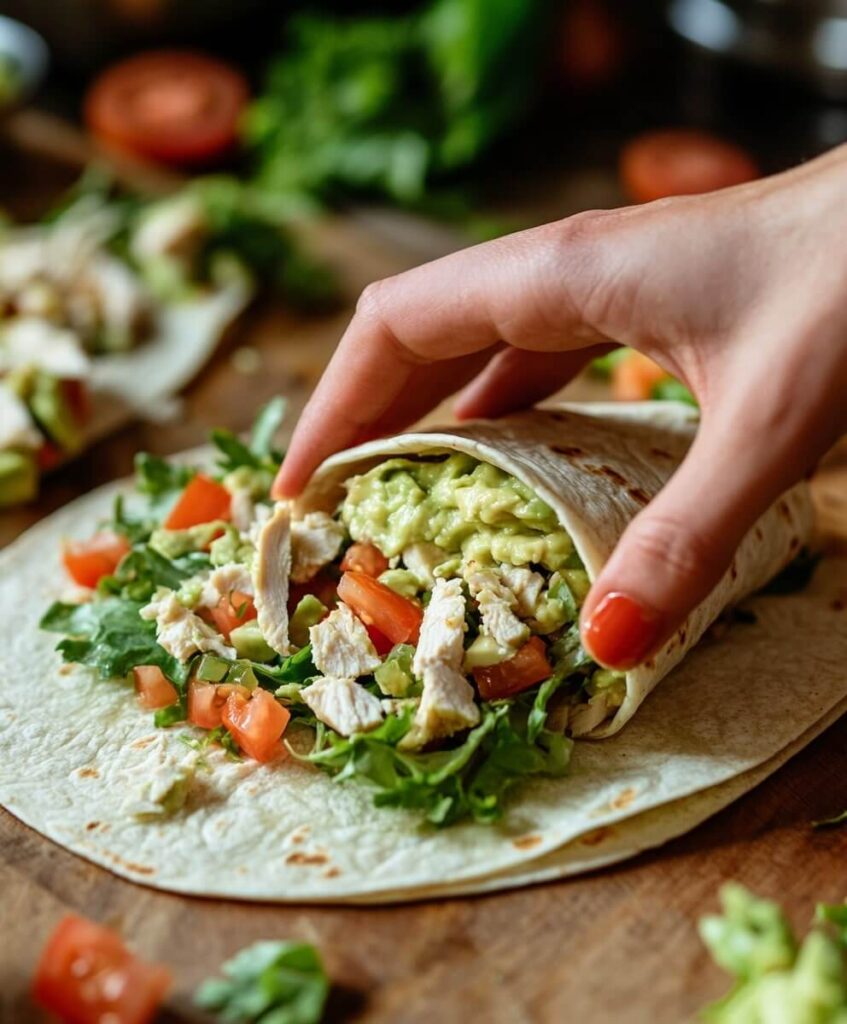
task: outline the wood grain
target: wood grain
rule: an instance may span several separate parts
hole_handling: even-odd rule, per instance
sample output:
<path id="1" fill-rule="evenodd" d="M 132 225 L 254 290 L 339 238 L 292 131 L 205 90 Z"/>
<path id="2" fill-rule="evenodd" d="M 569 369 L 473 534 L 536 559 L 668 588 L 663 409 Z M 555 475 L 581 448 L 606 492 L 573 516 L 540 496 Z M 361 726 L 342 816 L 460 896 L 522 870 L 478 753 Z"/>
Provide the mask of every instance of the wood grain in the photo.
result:
<path id="1" fill-rule="evenodd" d="M 577 879 L 506 894 L 373 909 L 257 906 L 160 894 L 118 879 L 49 843 L 4 812 L 0 820 L 0 1022 L 14 1024 L 47 1020 L 30 1002 L 27 989 L 33 966 L 47 934 L 61 915 L 71 909 L 117 926 L 145 956 L 170 964 L 177 985 L 162 1021 L 198 1020 L 189 1003 L 192 988 L 238 948 L 260 938 L 298 937 L 318 944 L 335 983 L 328 1019 L 394 1024 L 479 1021 L 494 1024 L 620 1021 L 671 1024 L 687 1019 L 726 987 L 726 979 L 712 966 L 696 935 L 696 918 L 715 907 L 718 886 L 731 877 L 784 902 L 797 926 L 806 926 L 816 899 L 839 900 L 847 894 L 844 869 L 847 831 L 813 832 L 808 822 L 840 810 L 847 799 L 847 722 L 841 721 L 759 788 L 684 838 L 619 867 Z M 350 302 L 329 317 L 305 318 L 271 306 L 257 307 L 231 334 L 200 381 L 187 392 L 179 418 L 166 424 L 134 424 L 48 480 L 38 504 L 0 516 L 0 543 L 7 542 L 28 525 L 92 486 L 129 472 L 135 451 L 171 452 L 201 442 L 212 424 L 246 428 L 257 405 L 279 391 L 288 394 L 294 418 L 318 377 L 350 314 Z M 320 243 L 347 272 L 345 284 L 350 301 L 365 283 L 418 261 L 420 253 L 380 238 L 361 220 L 327 224 Z M 847 544 L 847 450 L 829 459 L 814 486 L 831 546 Z M 246 344 L 259 354 L 259 372 L 248 376 L 233 371 L 232 352 Z"/>

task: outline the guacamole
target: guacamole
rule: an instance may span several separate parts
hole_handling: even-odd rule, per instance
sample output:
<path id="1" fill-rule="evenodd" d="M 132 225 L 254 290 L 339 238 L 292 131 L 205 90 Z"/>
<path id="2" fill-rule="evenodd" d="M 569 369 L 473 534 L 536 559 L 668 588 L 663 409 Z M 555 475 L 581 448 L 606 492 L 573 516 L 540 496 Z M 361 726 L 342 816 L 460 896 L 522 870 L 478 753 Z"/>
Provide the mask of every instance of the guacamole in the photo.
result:
<path id="1" fill-rule="evenodd" d="M 399 556 L 410 544 L 432 542 L 447 553 L 484 564 L 539 565 L 553 571 L 579 564 L 570 536 L 560 525 L 554 511 L 527 486 L 504 471 L 460 453 L 425 459 L 393 458 L 350 480 L 340 514 L 353 540 L 373 542 L 387 558 Z"/>

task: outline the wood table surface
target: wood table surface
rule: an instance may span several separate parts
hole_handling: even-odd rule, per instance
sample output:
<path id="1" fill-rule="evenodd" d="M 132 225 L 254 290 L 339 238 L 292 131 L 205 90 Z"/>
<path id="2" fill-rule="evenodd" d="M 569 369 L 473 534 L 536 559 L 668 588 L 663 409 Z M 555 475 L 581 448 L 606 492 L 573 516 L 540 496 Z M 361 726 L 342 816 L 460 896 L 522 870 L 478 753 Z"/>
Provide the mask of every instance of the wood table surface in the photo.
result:
<path id="1" fill-rule="evenodd" d="M 676 1022 L 691 1019 L 700 1007 L 726 989 L 728 980 L 712 965 L 695 932 L 698 916 L 715 909 L 717 890 L 726 879 L 738 879 L 760 893 L 782 900 L 796 925 L 805 928 L 817 899 L 836 901 L 847 896 L 847 831 L 812 831 L 809 823 L 847 805 L 847 722 L 840 721 L 756 790 L 683 838 L 622 865 L 575 879 L 497 895 L 367 909 L 243 904 L 162 894 L 121 880 L 50 843 L 3 811 L 0 815 L 0 1020 L 5 1024 L 47 1020 L 28 1000 L 28 983 L 40 948 L 59 917 L 71 909 L 116 926 L 144 956 L 170 964 L 177 982 L 162 1021 L 197 1020 L 189 1001 L 194 986 L 241 946 L 262 938 L 300 938 L 319 946 L 334 984 L 328 1020 L 393 1024 L 441 1022 Z M 309 318 L 269 305 L 254 308 L 231 333 L 200 380 L 190 388 L 170 421 L 131 425 L 47 481 L 37 504 L 0 515 L 0 544 L 10 541 L 25 527 L 91 487 L 130 472 L 135 451 L 170 452 L 202 442 L 213 424 L 246 429 L 257 406 L 277 392 L 287 394 L 295 417 L 349 318 L 352 300 L 364 284 L 418 262 L 425 253 L 396 233 L 390 240 L 373 218 L 363 215 L 328 223 L 321 231 L 321 245 L 344 268 L 348 302 L 334 314 Z M 815 486 L 830 545 L 847 545 L 847 452 L 833 454 Z M 243 348 L 252 349 L 256 372 L 241 374 L 233 366 L 244 362 Z"/>

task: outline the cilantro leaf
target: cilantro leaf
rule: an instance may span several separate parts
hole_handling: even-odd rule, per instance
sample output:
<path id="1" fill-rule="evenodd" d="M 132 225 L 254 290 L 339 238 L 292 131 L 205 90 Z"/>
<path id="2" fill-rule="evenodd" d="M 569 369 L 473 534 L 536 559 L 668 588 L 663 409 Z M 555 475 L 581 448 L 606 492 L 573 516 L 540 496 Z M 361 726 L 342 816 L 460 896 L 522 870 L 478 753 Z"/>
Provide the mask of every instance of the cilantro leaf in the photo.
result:
<path id="1" fill-rule="evenodd" d="M 265 405 L 259 412 L 254 422 L 249 443 L 246 444 L 231 431 L 222 429 L 212 430 L 212 440 L 223 457 L 218 460 L 218 465 L 223 472 L 227 473 L 243 468 L 275 472 L 282 460 L 282 454 L 273 449 L 273 441 L 284 419 L 286 404 L 284 398 L 277 396 Z"/>
<path id="2" fill-rule="evenodd" d="M 163 458 L 146 453 L 140 452 L 135 456 L 136 486 L 140 492 L 155 498 L 161 498 L 183 489 L 196 472 L 193 468 L 176 464 Z"/>
<path id="3" fill-rule="evenodd" d="M 222 966 L 222 978 L 210 979 L 200 985 L 195 995 L 195 1002 L 203 1009 L 214 1011 L 218 1020 L 227 1024 L 317 1024 L 322 1018 L 329 990 L 329 982 L 318 951 L 311 944 L 286 941 L 266 941 L 256 943 L 242 950 Z"/>
<path id="4" fill-rule="evenodd" d="M 125 678 L 134 666 L 155 664 L 180 690 L 185 687 L 189 673 L 189 666 L 178 661 L 157 643 L 155 622 L 143 620 L 138 614 L 143 602 L 125 600 L 115 597 L 79 605 L 56 602 L 47 610 L 39 626 L 48 631 L 65 634 L 65 638 L 57 646 L 65 661 L 85 664 L 97 669 L 101 678 Z"/>

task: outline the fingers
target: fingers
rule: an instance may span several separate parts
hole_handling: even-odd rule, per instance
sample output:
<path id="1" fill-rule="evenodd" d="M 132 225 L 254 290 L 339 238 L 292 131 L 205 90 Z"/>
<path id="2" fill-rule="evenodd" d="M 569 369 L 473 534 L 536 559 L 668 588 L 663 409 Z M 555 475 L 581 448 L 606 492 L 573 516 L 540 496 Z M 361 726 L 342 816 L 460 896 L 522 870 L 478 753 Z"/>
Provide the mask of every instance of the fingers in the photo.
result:
<path id="1" fill-rule="evenodd" d="M 802 475 L 801 461 L 787 456 L 781 443 L 770 448 L 771 440 L 763 433 L 754 431 L 739 444 L 739 433 L 730 428 L 741 421 L 729 417 L 724 409 L 719 430 L 705 422 L 684 463 L 650 505 L 631 522 L 589 594 L 581 612 L 582 641 L 594 658 L 607 667 L 623 670 L 636 666 L 660 648 L 691 612 L 719 582 L 745 534 L 782 491 Z"/>
<path id="2" fill-rule="evenodd" d="M 496 418 L 533 405 L 552 395 L 572 380 L 587 364 L 607 350 L 607 346 L 596 346 L 586 349 L 562 352 L 529 352 L 509 348 L 494 356 L 482 371 L 462 392 L 454 407 L 454 413 L 460 420 L 478 417 Z"/>
<path id="3" fill-rule="evenodd" d="M 483 352 L 501 341 L 533 351 L 580 347 L 598 342 L 598 332 L 583 322 L 578 295 L 593 293 L 597 266 L 585 216 L 523 232 L 457 253 L 367 289 L 329 367 L 300 420 L 274 488 L 276 496 L 296 496 L 314 469 L 326 456 L 373 433 L 375 425 L 398 403 L 413 395 L 421 366 Z"/>

